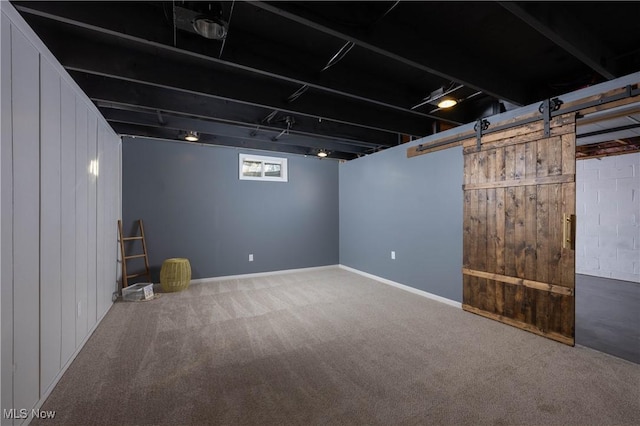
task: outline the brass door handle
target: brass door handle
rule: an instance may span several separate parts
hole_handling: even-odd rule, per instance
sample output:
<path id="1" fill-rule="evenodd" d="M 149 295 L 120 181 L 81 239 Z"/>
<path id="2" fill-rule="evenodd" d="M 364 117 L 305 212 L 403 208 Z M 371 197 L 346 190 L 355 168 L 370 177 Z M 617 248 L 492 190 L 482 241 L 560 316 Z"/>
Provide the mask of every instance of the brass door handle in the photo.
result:
<path id="1" fill-rule="evenodd" d="M 576 221 L 576 216 L 573 214 L 569 214 L 565 213 L 563 216 L 563 239 L 562 248 L 568 249 L 575 250 Z"/>

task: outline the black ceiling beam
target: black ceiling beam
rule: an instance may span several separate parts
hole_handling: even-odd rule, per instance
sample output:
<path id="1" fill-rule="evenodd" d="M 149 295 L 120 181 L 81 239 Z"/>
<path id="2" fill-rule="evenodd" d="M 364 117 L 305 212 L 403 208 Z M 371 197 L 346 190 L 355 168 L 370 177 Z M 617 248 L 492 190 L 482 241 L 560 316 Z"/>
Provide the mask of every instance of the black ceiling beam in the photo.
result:
<path id="1" fill-rule="evenodd" d="M 576 20 L 563 11 L 562 5 L 554 2 L 498 2 L 501 6 L 546 37 L 555 44 L 579 60 L 599 74 L 609 80 L 616 78 L 615 66 L 612 62 L 613 52 L 594 36 Z"/>
<path id="2" fill-rule="evenodd" d="M 395 110 L 416 115 L 426 119 L 436 120 L 456 125 L 468 123 L 468 118 L 461 112 L 447 117 L 440 115 L 410 109 L 423 94 L 402 86 L 402 82 L 397 82 L 388 78 L 384 79 L 373 77 L 362 70 L 357 70 L 356 75 L 351 71 L 333 67 L 330 72 L 320 72 L 321 67 L 311 68 L 317 64 L 325 64 L 329 58 L 320 58 L 298 50 L 294 52 L 276 48 L 271 43 L 234 29 L 228 36 L 228 43 L 225 49 L 225 58 L 234 64 L 243 66 L 254 72 L 268 71 L 269 75 L 337 95 Z"/>
<path id="3" fill-rule="evenodd" d="M 213 145 L 278 152 L 283 152 L 301 155 L 316 155 L 313 149 L 299 146 L 293 146 L 281 144 L 266 144 L 260 141 L 253 141 L 207 135 L 201 135 L 200 139 L 196 142 L 189 142 L 181 141 L 184 143 L 189 143 Z M 111 124 L 115 132 L 122 136 L 144 137 L 169 140 L 181 140 L 176 137 L 174 130 L 169 129 L 124 123 L 115 122 Z M 357 157 L 357 155 L 337 152 L 331 152 L 331 158 L 349 160 Z"/>
<path id="4" fill-rule="evenodd" d="M 219 131 L 224 137 L 229 131 L 228 136 L 248 134 L 255 132 L 262 138 L 269 134 L 276 136 L 281 134 L 286 128 L 281 121 L 282 115 L 276 114 L 278 111 L 272 111 L 274 118 L 272 122 L 263 121 L 259 124 L 251 124 L 213 119 L 205 117 L 184 115 L 174 112 L 168 112 L 144 106 L 93 99 L 99 110 L 108 114 L 110 120 L 135 124 L 127 114 L 131 113 L 144 115 L 148 117 L 137 124 L 150 125 L 154 122 L 150 116 L 156 117 L 155 125 L 162 127 L 167 125 L 164 117 L 173 117 L 192 120 L 195 125 L 202 126 L 212 134 Z M 319 134 L 308 134 L 300 131 L 293 127 L 287 133 L 310 141 L 315 141 L 313 146 L 319 144 L 323 146 L 336 144 L 336 148 L 343 147 L 344 152 L 352 152 L 356 153 L 377 151 L 389 147 L 389 145 L 380 145 L 356 140 L 340 139 Z M 347 150 L 346 146 L 353 147 Z M 173 124 L 178 123 L 174 120 Z"/>
<path id="5" fill-rule="evenodd" d="M 260 126 L 264 118 L 273 111 L 262 107 L 244 104 L 209 96 L 164 88 L 134 82 L 78 72 L 71 70 L 70 74 L 89 98 L 96 102 L 104 102 L 143 107 L 183 115 L 187 115 L 248 126 Z M 398 138 L 396 134 L 347 125 L 327 120 L 318 120 L 303 116 L 297 116 L 293 129 L 297 132 L 308 135 L 317 135 L 329 138 L 362 141 L 381 146 L 392 146 L 397 144 Z M 285 124 L 274 120 L 272 127 L 286 128 Z M 279 118 L 286 114 L 278 113 Z"/>
<path id="6" fill-rule="evenodd" d="M 493 69 L 484 61 L 481 66 L 469 66 L 473 59 L 431 42 L 428 46 L 417 46 L 411 43 L 406 43 L 406 39 L 417 38 L 411 28 L 405 28 L 400 32 L 387 30 L 383 25 L 381 29 L 375 28 L 365 31 L 354 29 L 323 17 L 316 16 L 293 2 L 279 2 L 275 4 L 258 1 L 250 1 L 249 4 L 314 29 L 346 41 L 350 41 L 363 48 L 423 71 L 464 85 L 485 93 L 498 99 L 502 99 L 517 105 L 529 103 L 527 88 L 516 81 L 504 71 Z"/>
<path id="7" fill-rule="evenodd" d="M 102 75 L 202 94 L 283 111 L 297 116 L 302 114 L 316 119 L 320 118 L 376 130 L 420 136 L 430 135 L 431 122 L 421 117 L 354 101 L 353 99 L 340 97 L 315 90 L 309 90 L 305 95 L 294 102 L 287 102 L 287 98 L 300 87 L 290 83 L 221 65 L 195 59 L 186 62 L 177 58 L 163 57 L 142 51 L 107 43 L 93 42 L 53 28 L 41 28 L 50 49 L 66 69 Z"/>
<path id="8" fill-rule="evenodd" d="M 140 111 L 133 111 L 115 108 L 101 107 L 100 111 L 105 119 L 111 123 L 131 124 L 152 127 L 157 127 L 174 130 L 176 135 L 190 130 L 220 138 L 229 138 L 256 142 L 267 144 L 276 143 L 313 149 L 325 149 L 335 152 L 340 152 L 354 154 L 365 154 L 371 152 L 375 147 L 370 145 L 358 144 L 310 137 L 293 133 L 281 135 L 281 131 L 267 128 L 251 128 L 187 117 L 182 117 L 170 114 L 160 113 L 161 123 L 158 117 L 158 113 L 151 111 L 146 112 Z"/>
<path id="9" fill-rule="evenodd" d="M 78 2 L 69 7 L 57 2 L 30 2 L 16 4 L 17 9 L 26 14 L 92 31 L 107 36 L 123 39 L 154 48 L 204 59 L 213 63 L 278 79 L 301 86 L 306 85 L 318 90 L 411 115 L 425 119 L 433 119 L 457 125 L 470 121 L 463 113 L 453 114 L 444 117 L 437 114 L 432 114 L 411 110 L 411 106 L 415 101 L 415 95 L 388 80 L 382 81 L 362 72 L 356 80 L 350 72 L 334 69 L 329 73 L 321 73 L 319 69 L 311 68 L 316 64 L 327 62 L 327 58 L 318 58 L 304 52 L 277 51 L 272 44 L 235 28 L 229 33 L 224 57 L 231 56 L 232 61 L 216 58 L 219 48 L 217 43 L 177 31 L 176 34 L 178 47 L 174 47 L 170 31 L 161 31 L 162 25 L 158 25 L 158 20 L 149 16 L 144 20 L 137 19 L 138 14 L 132 12 L 114 14 L 113 9 L 103 2 L 92 2 L 88 7 Z M 136 4 L 132 2 L 125 7 L 134 8 Z M 256 56 L 255 52 L 264 52 Z M 254 51 L 249 53 L 247 49 Z"/>

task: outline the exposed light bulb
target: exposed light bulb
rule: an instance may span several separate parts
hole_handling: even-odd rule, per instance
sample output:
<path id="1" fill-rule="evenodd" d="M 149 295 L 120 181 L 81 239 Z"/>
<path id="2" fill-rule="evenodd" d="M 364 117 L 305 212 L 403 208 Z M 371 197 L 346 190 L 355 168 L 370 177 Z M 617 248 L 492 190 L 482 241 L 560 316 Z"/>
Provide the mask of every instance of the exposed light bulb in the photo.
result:
<path id="1" fill-rule="evenodd" d="M 188 131 L 184 138 L 187 141 L 194 142 L 199 140 L 199 137 L 198 132 L 194 131 Z"/>
<path id="2" fill-rule="evenodd" d="M 438 105 L 439 108 L 444 109 L 450 108 L 456 105 L 457 103 L 457 101 L 455 99 L 451 98 L 445 98 L 439 102 Z"/>
<path id="3" fill-rule="evenodd" d="M 193 27 L 196 32 L 207 39 L 222 40 L 226 38 L 228 29 L 227 28 L 227 23 L 221 20 L 217 19 L 211 19 L 207 17 L 201 16 L 193 20 Z"/>

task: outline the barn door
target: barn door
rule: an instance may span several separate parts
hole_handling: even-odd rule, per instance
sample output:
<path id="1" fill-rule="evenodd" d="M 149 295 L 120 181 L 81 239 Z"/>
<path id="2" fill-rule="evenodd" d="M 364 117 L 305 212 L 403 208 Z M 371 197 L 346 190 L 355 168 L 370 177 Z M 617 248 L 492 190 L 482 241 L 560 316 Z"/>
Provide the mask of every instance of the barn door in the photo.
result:
<path id="1" fill-rule="evenodd" d="M 553 118 L 545 134 L 544 124 L 542 120 L 484 135 L 479 146 L 475 138 L 464 142 L 464 233 L 463 264 L 463 309 L 570 345 L 574 345 L 574 303 L 575 260 L 573 243 L 575 226 L 575 118 L 572 113 Z"/>

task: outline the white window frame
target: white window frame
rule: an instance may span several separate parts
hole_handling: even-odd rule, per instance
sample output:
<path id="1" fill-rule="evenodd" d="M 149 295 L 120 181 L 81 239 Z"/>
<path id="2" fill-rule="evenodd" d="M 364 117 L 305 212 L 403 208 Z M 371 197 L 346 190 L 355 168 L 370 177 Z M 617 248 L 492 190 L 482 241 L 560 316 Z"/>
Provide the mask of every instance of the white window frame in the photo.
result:
<path id="1" fill-rule="evenodd" d="M 267 181 L 276 182 L 288 182 L 288 161 L 286 158 L 276 157 L 272 157 L 249 154 L 241 154 L 239 156 L 239 180 L 246 180 Z M 262 164 L 261 171 L 261 176 L 247 176 L 243 175 L 243 165 L 245 161 L 259 162 Z M 264 167 L 264 163 L 279 164 L 281 168 L 281 176 L 277 177 L 269 176 L 265 176 Z"/>

